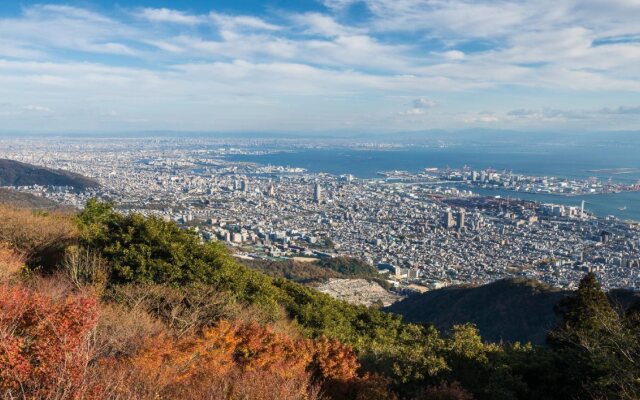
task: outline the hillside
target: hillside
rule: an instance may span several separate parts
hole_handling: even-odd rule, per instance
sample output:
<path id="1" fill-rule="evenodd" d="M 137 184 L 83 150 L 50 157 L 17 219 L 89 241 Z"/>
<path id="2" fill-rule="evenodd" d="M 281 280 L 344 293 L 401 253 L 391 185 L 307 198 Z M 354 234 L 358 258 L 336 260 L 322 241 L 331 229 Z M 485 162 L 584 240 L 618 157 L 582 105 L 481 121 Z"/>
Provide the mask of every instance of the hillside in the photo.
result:
<path id="1" fill-rule="evenodd" d="M 313 262 L 304 262 L 293 260 L 264 260 L 260 259 L 248 260 L 242 260 L 241 263 L 251 268 L 262 272 L 270 276 L 278 278 L 285 278 L 300 283 L 311 284 L 325 282 L 329 279 L 334 278 L 363 278 L 371 280 L 375 280 L 381 283 L 380 275 L 374 267 L 366 263 L 350 257 L 339 257 L 319 260 Z"/>
<path id="2" fill-rule="evenodd" d="M 50 186 L 69 186 L 73 187 L 77 190 L 82 190 L 91 187 L 99 186 L 97 182 L 91 179 L 75 173 L 61 170 L 55 170 L 6 159 L 0 159 L 0 186 L 29 186 L 33 185 Z"/>
<path id="3" fill-rule="evenodd" d="M 0 204 L 13 206 L 21 208 L 38 209 L 56 209 L 60 207 L 60 204 L 52 200 L 26 193 L 4 188 L 0 188 Z"/>
<path id="4" fill-rule="evenodd" d="M 529 342 L 542 345 L 548 332 L 558 320 L 554 308 L 562 299 L 574 293 L 553 288 L 536 281 L 519 279 L 507 279 L 480 286 L 457 286 L 428 292 L 413 296 L 389 306 L 385 310 L 402 315 L 405 321 L 417 323 L 432 323 L 439 329 L 446 332 L 454 325 L 470 322 L 476 325 L 483 338 L 490 341 Z M 628 290 L 616 289 L 608 293 L 609 302 L 616 310 L 625 310 L 640 299 L 640 294 Z"/>
<path id="5" fill-rule="evenodd" d="M 469 322 L 475 324 L 485 340 L 496 341 L 512 341 L 543 343 L 547 332 L 556 322 L 554 307 L 561 299 L 567 296 L 569 292 L 557 290 L 533 281 L 507 279 L 476 287 L 466 286 L 452 287 L 428 292 L 410 297 L 389 307 L 387 310 L 402 315 L 407 322 L 430 322 L 440 329 L 446 331 L 456 324 Z"/>
<path id="6" fill-rule="evenodd" d="M 430 293 L 441 298 L 429 307 L 461 319 L 451 309 L 465 310 L 469 318 L 443 334 L 431 325 L 406 323 L 397 316 L 369 307 L 352 305 L 281 277 L 274 278 L 239 264 L 222 242 L 203 243 L 196 232 L 158 218 L 116 212 L 111 205 L 90 200 L 80 214 L 46 213 L 0 206 L 0 326 L 6 327 L 0 334 L 0 398 L 67 399 L 89 398 L 112 399 L 205 399 L 220 398 L 326 400 L 520 399 L 524 400 L 582 398 L 639 399 L 638 360 L 640 356 L 640 305 L 636 304 L 624 317 L 613 311 L 594 274 L 586 274 L 576 292 L 567 294 L 530 281 L 503 281 L 477 288 L 454 288 Z M 554 330 L 548 347 L 486 341 L 469 322 L 500 325 L 506 333 L 544 323 L 549 306 L 562 298 L 562 325 Z M 331 267 L 346 273 L 361 273 L 341 261 Z"/>

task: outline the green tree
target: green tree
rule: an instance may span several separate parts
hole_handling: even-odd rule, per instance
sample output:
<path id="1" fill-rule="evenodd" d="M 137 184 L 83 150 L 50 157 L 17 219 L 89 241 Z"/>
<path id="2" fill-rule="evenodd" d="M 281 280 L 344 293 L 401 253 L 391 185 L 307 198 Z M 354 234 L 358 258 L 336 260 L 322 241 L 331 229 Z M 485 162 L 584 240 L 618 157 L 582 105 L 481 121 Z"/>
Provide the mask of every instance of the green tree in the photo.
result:
<path id="1" fill-rule="evenodd" d="M 588 273 L 581 281 L 576 293 L 561 303 L 557 309 L 563 321 L 549 334 L 548 342 L 554 351 L 554 365 L 561 373 L 563 382 L 556 392 L 559 398 L 585 398 L 636 399 L 639 395 L 638 357 L 629 351 L 636 339 L 630 329 L 626 327 L 619 313 L 613 309 L 594 274 Z"/>

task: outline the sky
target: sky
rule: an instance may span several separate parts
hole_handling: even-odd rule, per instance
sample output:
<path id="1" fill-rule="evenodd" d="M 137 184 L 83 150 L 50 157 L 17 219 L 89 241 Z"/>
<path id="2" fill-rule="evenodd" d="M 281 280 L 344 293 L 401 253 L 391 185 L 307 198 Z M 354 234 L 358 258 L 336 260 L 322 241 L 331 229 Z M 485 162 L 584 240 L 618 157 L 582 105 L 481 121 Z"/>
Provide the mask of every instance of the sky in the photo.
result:
<path id="1" fill-rule="evenodd" d="M 566 132 L 640 130 L 640 0 L 271 0 L 185 0 L 51 1 L 1 0 L 0 5 L 0 132 L 145 132 L 149 131 L 276 132 L 311 134 L 326 132 L 364 133 L 482 129 Z"/>

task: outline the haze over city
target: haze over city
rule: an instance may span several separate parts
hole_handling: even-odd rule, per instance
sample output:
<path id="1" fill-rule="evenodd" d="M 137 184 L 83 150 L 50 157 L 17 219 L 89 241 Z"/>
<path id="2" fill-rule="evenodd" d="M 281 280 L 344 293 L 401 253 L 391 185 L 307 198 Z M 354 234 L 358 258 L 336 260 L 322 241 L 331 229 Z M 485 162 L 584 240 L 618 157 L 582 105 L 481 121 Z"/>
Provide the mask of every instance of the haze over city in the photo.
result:
<path id="1" fill-rule="evenodd" d="M 332 132 L 366 133 L 429 130 L 501 129 L 563 132 L 636 130 L 640 121 L 640 3 L 632 0 L 494 1 L 357 0 L 253 1 L 25 1 L 4 1 L 0 6 L 0 131 L 10 133 L 71 133 L 168 131 L 297 133 Z"/>

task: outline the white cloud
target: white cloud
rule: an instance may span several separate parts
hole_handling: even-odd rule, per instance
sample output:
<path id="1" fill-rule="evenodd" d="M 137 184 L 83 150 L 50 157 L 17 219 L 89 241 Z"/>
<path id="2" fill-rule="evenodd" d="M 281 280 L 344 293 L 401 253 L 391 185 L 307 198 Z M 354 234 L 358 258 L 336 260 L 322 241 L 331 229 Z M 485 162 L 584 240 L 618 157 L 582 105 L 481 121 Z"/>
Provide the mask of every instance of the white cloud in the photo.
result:
<path id="1" fill-rule="evenodd" d="M 77 7 L 53 5 L 26 6 L 20 16 L 0 18 L 0 98 L 9 98 L 16 104 L 30 104 L 38 100 L 55 110 L 55 116 L 68 116 L 68 123 L 91 124 L 90 115 L 106 118 L 105 110 L 130 108 L 131 114 L 109 116 L 108 120 L 161 126 L 176 111 L 172 120 L 199 129 L 242 125 L 247 119 L 226 106 L 244 101 L 258 126 L 271 128 L 287 124 L 272 108 L 271 117 L 265 110 L 271 107 L 281 110 L 300 107 L 300 116 L 325 109 L 325 115 L 316 122 L 321 125 L 370 124 L 382 129 L 381 114 L 389 118 L 390 98 L 416 99 L 398 114 L 416 118 L 393 118 L 407 124 L 441 119 L 445 123 L 542 124 L 590 122 L 607 126 L 616 121 L 637 121 L 633 100 L 640 91 L 640 27 L 637 23 L 640 5 L 636 0 L 541 0 L 536 2 L 497 0 L 324 0 L 324 11 L 299 13 L 273 10 L 264 15 L 225 14 L 216 10 L 202 14 L 164 8 L 118 9 L 108 14 Z M 534 95 L 536 105 L 521 104 L 521 110 L 485 113 L 473 109 L 476 99 L 511 104 L 524 99 L 523 90 Z M 588 98 L 594 106 L 589 110 L 566 110 L 554 100 L 559 92 L 565 100 Z M 17 107 L 4 113 L 2 123 L 29 124 L 28 120 L 19 121 L 20 115 L 33 111 Z M 364 20 L 350 21 L 348 9 L 358 1 L 370 9 Z M 448 100 L 445 107 L 437 107 L 424 93 Z M 361 107 L 362 121 L 354 120 L 352 110 Z M 614 97 L 628 106 L 611 106 Z"/>
<path id="2" fill-rule="evenodd" d="M 302 28 L 304 34 L 319 35 L 329 37 L 343 36 L 348 35 L 364 34 L 365 32 L 361 29 L 346 26 L 339 23 L 331 16 L 315 12 L 314 13 L 294 14 L 291 18 L 294 22 Z"/>
<path id="3" fill-rule="evenodd" d="M 34 105 L 28 105 L 23 108 L 23 109 L 27 111 L 35 112 L 40 113 L 51 113 L 52 111 L 50 108 L 42 106 Z"/>
<path id="4" fill-rule="evenodd" d="M 417 98 L 412 101 L 412 108 L 408 110 L 402 111 L 399 114 L 403 116 L 418 116 L 427 114 L 428 110 L 436 106 L 437 104 L 436 102 L 430 99 L 422 97 L 423 98 Z"/>
<path id="5" fill-rule="evenodd" d="M 246 29 L 255 30 L 276 31 L 282 28 L 277 25 L 269 23 L 260 18 L 245 15 L 235 16 L 212 12 L 209 14 L 209 18 L 216 24 L 225 30 L 231 30 Z"/>
<path id="6" fill-rule="evenodd" d="M 465 53 L 461 51 L 455 50 L 452 50 L 444 52 L 442 54 L 443 57 L 449 60 L 463 60 L 465 57 Z"/>
<path id="7" fill-rule="evenodd" d="M 153 22 L 192 25 L 196 25 L 204 21 L 203 17 L 188 14 L 181 11 L 164 8 L 144 8 L 137 13 L 138 16 L 145 19 Z"/>
<path id="8" fill-rule="evenodd" d="M 484 124 L 488 124 L 497 123 L 501 121 L 500 117 L 492 113 L 483 112 L 476 115 L 469 116 L 464 118 L 464 122 L 468 124 L 480 123 Z"/>
<path id="9" fill-rule="evenodd" d="M 422 115 L 426 114 L 426 110 L 421 108 L 411 108 L 411 109 L 403 111 L 402 111 L 398 114 L 405 116 L 415 116 Z"/>
<path id="10" fill-rule="evenodd" d="M 640 120 L 640 106 L 618 106 L 616 107 L 606 107 L 598 109 L 559 109 L 553 108 L 531 109 L 519 109 L 510 111 L 506 113 L 505 118 L 513 120 L 532 120 L 545 122 L 568 121 L 582 121 L 587 120 L 596 121 L 609 118 L 630 118 Z"/>
<path id="11" fill-rule="evenodd" d="M 24 9 L 23 15 L 19 18 L 10 18 L 0 19 L 0 36 L 3 40 L 5 46 L 11 46 L 14 51 L 7 55 L 13 58 L 31 59 L 35 58 L 40 59 L 50 56 L 57 50 L 61 49 L 76 52 L 112 54 L 121 55 L 138 55 L 136 51 L 124 42 L 130 38 L 136 37 L 138 32 L 134 29 L 122 23 L 94 12 L 79 8 L 66 6 L 40 5 Z"/>
<path id="12" fill-rule="evenodd" d="M 426 98 L 418 98 L 413 101 L 413 104 L 414 108 L 424 109 L 428 109 L 436 106 L 436 102 L 430 99 Z"/>

